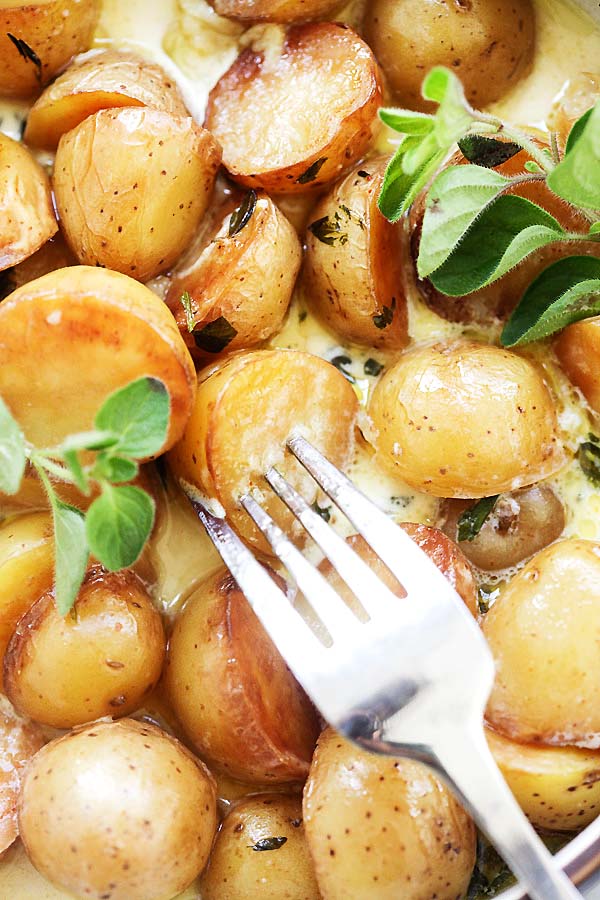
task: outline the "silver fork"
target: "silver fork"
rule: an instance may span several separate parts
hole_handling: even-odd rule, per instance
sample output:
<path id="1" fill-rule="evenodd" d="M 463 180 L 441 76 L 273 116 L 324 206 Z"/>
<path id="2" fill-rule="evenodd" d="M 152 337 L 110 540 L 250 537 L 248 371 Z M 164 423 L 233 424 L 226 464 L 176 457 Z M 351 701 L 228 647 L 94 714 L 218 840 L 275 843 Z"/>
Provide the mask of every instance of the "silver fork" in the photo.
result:
<path id="1" fill-rule="evenodd" d="M 358 617 L 249 493 L 240 501 L 291 575 L 328 634 L 313 630 L 223 518 L 216 517 L 201 501 L 187 493 L 204 527 L 265 628 L 295 676 L 327 721 L 356 744 L 373 752 L 413 758 L 430 766 L 448 783 L 535 900 L 571 900 L 582 897 L 551 856 L 516 803 L 487 746 L 483 730 L 483 714 L 494 680 L 494 662 L 481 631 L 445 577 L 405 532 L 372 503 L 346 477 L 300 435 L 289 439 L 288 449 L 332 499 L 401 584 L 408 597 L 401 599 L 386 588 L 371 570 L 273 467 L 265 475 L 266 481 L 305 528 L 355 595 L 366 615 Z"/>

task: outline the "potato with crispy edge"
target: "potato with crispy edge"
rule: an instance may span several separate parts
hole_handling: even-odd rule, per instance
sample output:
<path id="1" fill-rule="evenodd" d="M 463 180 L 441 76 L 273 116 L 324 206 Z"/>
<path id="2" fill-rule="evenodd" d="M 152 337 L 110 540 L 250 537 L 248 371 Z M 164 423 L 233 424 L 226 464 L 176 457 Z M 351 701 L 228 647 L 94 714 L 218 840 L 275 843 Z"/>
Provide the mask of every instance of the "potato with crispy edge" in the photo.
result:
<path id="1" fill-rule="evenodd" d="M 149 289 L 124 275 L 99 268 L 76 266 L 54 271 L 21 287 L 0 304 L 0 393 L 29 440 L 37 447 L 56 446 L 68 434 L 91 429 L 96 413 L 109 393 L 146 374 L 162 380 L 169 391 L 171 404 L 169 432 L 162 453 L 180 438 L 194 403 L 196 380 L 194 366 L 174 320 L 164 303 Z"/>
<path id="2" fill-rule="evenodd" d="M 388 369 L 374 389 L 369 410 L 375 431 L 373 442 L 382 463 L 412 487 L 438 497 L 475 498 L 488 496 L 534 483 L 554 473 L 566 460 L 558 436 L 558 427 L 553 398 L 540 370 L 531 362 L 507 350 L 465 340 L 416 348 L 404 354 L 392 368 Z"/>
<path id="3" fill-rule="evenodd" d="M 218 15 L 244 22 L 252 23 L 265 22 L 292 23 L 301 22 L 324 18 L 337 12 L 343 4 L 345 0 L 207 0 Z"/>
<path id="4" fill-rule="evenodd" d="M 31 861 L 41 874 L 67 891 L 97 900 L 110 895 L 111 900 L 166 900 L 184 889 L 200 872 L 208 859 L 217 825 L 215 783 L 207 768 L 176 740 L 154 726 L 125 719 L 118 722 L 99 721 L 49 743 L 35 756 L 25 774 L 19 804 L 19 831 Z"/>
<path id="5" fill-rule="evenodd" d="M 55 150 L 62 135 L 78 125 L 87 117 L 103 109 L 110 108 L 143 106 L 158 109 L 177 116 L 188 116 L 187 110 L 177 86 L 158 65 L 149 62 L 133 53 L 110 49 L 96 50 L 75 62 L 46 89 L 29 111 L 24 139 L 30 145 L 50 151 Z"/>
<path id="6" fill-rule="evenodd" d="M 212 136 L 189 118 L 154 109 L 127 107 L 119 109 L 104 109 L 90 116 L 60 139 L 56 156 L 53 184 L 59 218 L 69 245 L 81 263 L 106 267 L 145 281 L 170 268 L 190 242 L 208 205 L 221 158 L 220 149 Z"/>
<path id="7" fill-rule="evenodd" d="M 24 768 L 32 757 L 44 744 L 43 734 L 37 725 L 19 716 L 5 697 L 0 694 L 0 856 L 14 841 L 18 835 L 17 812 L 17 803 Z"/>
<path id="8" fill-rule="evenodd" d="M 560 334 L 555 344 L 555 351 L 561 366 L 572 383 L 580 389 L 590 406 L 595 412 L 600 413 L 600 317 L 593 317 L 570 325 Z"/>
<path id="9" fill-rule="evenodd" d="M 377 64 L 369 48 L 356 33 L 347 27 L 331 23 L 293 26 L 281 36 L 276 29 L 273 39 L 279 38 L 281 43 L 265 48 L 246 48 L 211 90 L 204 123 L 223 147 L 223 163 L 233 179 L 246 186 L 284 193 L 312 191 L 333 180 L 362 156 L 368 148 L 377 125 L 377 111 L 382 99 L 381 81 Z"/>

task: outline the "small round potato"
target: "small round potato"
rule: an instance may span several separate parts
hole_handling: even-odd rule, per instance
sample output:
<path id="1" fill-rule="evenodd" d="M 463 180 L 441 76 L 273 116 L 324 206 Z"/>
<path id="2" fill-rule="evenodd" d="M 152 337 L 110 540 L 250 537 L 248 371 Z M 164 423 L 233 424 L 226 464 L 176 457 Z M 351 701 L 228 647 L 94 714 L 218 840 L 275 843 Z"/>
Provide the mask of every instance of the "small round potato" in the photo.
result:
<path id="1" fill-rule="evenodd" d="M 31 758 L 45 744 L 41 730 L 34 724 L 18 716 L 6 698 L 0 694 L 0 855 L 11 845 L 18 835 L 17 814 L 17 802 L 24 768 Z"/>
<path id="2" fill-rule="evenodd" d="M 264 22 L 294 23 L 324 18 L 335 13 L 343 4 L 345 0 L 209 0 L 210 4 L 220 16 L 251 23 Z"/>
<path id="3" fill-rule="evenodd" d="M 418 0 L 372 0 L 366 10 L 365 35 L 385 73 L 399 105 L 412 109 L 428 111 L 433 106 L 421 96 L 421 86 L 426 73 L 435 66 L 442 65 L 452 69 L 462 81 L 468 100 L 480 108 L 499 99 L 525 74 L 532 61 L 535 41 L 535 15 L 532 0 L 467 0 L 437 0 L 433 2 Z"/>
<path id="4" fill-rule="evenodd" d="M 166 900 L 184 889 L 200 873 L 209 856 L 217 825 L 215 782 L 206 767 L 173 738 L 154 726 L 127 719 L 116 722 L 98 722 L 49 743 L 35 757 L 24 776 L 19 805 L 19 830 L 30 860 L 47 879 L 76 895 L 94 900 Z"/>
<path id="5" fill-rule="evenodd" d="M 177 116 L 186 116 L 188 113 L 177 86 L 158 65 L 151 63 L 132 53 L 109 49 L 88 53 L 85 58 L 74 63 L 43 92 L 29 112 L 24 138 L 29 145 L 51 151 L 55 150 L 62 135 L 78 125 L 88 116 L 106 108 L 131 107 L 143 106 L 158 109 Z"/>
<path id="6" fill-rule="evenodd" d="M 479 498 L 533 483 L 557 471 L 565 461 L 563 449 L 557 436 L 557 422 L 553 399 L 540 371 L 532 363 L 509 351 L 488 345 L 463 340 L 450 343 L 419 347 L 404 354 L 396 364 L 385 373 L 374 389 L 369 411 L 376 432 L 373 442 L 383 464 L 412 487 L 434 496 Z"/>
<path id="7" fill-rule="evenodd" d="M 600 317 L 593 317 L 568 326 L 560 335 L 556 341 L 555 348 L 559 361 L 567 376 L 582 392 L 594 412 L 600 413 Z"/>
<path id="8" fill-rule="evenodd" d="M 404 284 L 403 260 L 401 242 L 401 226 L 389 223 L 378 209 L 377 202 L 388 160 L 379 158 L 362 164 L 334 187 L 314 208 L 306 237 L 306 256 L 303 274 L 303 286 L 308 303 L 325 324 L 344 339 L 381 350 L 400 350 L 408 343 L 408 317 Z"/>
<path id="9" fill-rule="evenodd" d="M 246 49 L 217 83 L 209 97 L 205 123 L 223 147 L 223 163 L 234 180 L 249 187 L 262 188 L 269 192 L 291 193 L 315 190 L 336 178 L 364 154 L 372 140 L 382 93 L 379 71 L 369 47 L 348 27 L 330 23 L 291 27 L 282 37 L 276 28 L 273 37 L 281 42 L 267 48 Z"/>
<path id="10" fill-rule="evenodd" d="M 581 72 L 568 82 L 565 88 L 555 102 L 547 119 L 548 126 L 554 131 L 558 132 L 560 139 L 565 143 L 574 124 L 586 111 L 593 107 L 600 96 L 600 73 Z"/>
<path id="11" fill-rule="evenodd" d="M 463 896 L 468 886 L 475 863 L 476 836 L 473 824 L 446 787 L 423 765 L 409 760 L 378 756 L 357 749 L 328 728 L 320 737 L 304 793 L 304 821 L 308 843 L 315 866 L 321 895 L 328 900 L 363 900 L 369 896 L 381 900 L 419 900 L 436 897 L 448 900 Z"/>
<path id="12" fill-rule="evenodd" d="M 487 717 L 493 727 L 515 741 L 598 748 L 600 744 L 600 705 L 598 701 L 598 684 L 600 680 L 600 545 L 589 541 L 568 538 L 539 552 L 511 581 L 485 616 L 482 627 L 496 663 L 496 679 L 487 710 Z"/>
<path id="13" fill-rule="evenodd" d="M 190 740 L 203 757 L 212 761 L 227 774 L 245 781 L 262 783 L 302 781 L 306 777 L 318 733 L 316 713 L 264 630 L 229 572 L 221 570 L 201 584 L 192 595 L 176 621 L 170 640 L 165 682 L 170 702 Z"/>
<path id="14" fill-rule="evenodd" d="M 58 214 L 68 242 L 80 263 L 103 266 L 146 281 L 171 267 L 191 240 L 208 205 L 221 156 L 219 148 L 212 136 L 190 119 L 154 109 L 127 107 L 119 109 L 104 109 L 90 116 L 60 139 L 56 157 L 53 184 Z"/>

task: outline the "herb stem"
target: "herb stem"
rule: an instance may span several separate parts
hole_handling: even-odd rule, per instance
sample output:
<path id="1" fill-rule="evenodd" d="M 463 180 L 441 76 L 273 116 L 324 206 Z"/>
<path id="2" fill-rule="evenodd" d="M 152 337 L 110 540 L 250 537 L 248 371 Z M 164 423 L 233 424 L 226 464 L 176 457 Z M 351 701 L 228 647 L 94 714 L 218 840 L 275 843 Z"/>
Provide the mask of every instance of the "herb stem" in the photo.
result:
<path id="1" fill-rule="evenodd" d="M 559 164 L 561 160 L 561 156 L 559 147 L 558 142 L 558 136 L 557 132 L 553 131 L 550 134 L 551 147 L 552 155 L 555 165 Z"/>
<path id="2" fill-rule="evenodd" d="M 76 481 L 66 468 L 53 460 L 46 458 L 43 454 L 38 451 L 29 455 L 29 460 L 40 476 L 46 487 L 47 473 L 52 475 L 64 483 L 76 484 Z M 45 473 L 42 479 L 41 472 Z"/>

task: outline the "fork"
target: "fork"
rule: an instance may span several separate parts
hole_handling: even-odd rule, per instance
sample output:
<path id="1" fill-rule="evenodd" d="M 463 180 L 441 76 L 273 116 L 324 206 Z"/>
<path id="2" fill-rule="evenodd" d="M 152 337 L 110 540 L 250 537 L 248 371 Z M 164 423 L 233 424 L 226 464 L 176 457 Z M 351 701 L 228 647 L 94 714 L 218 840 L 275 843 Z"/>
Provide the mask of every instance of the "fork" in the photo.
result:
<path id="1" fill-rule="evenodd" d="M 520 809 L 488 749 L 483 730 L 483 714 L 494 680 L 494 661 L 480 629 L 444 575 L 408 535 L 366 497 L 307 440 L 295 434 L 286 447 L 340 509 L 400 583 L 407 597 L 399 600 L 274 467 L 265 473 L 266 481 L 310 535 L 357 598 L 364 614 L 351 609 L 249 492 L 239 500 L 291 576 L 323 627 L 317 630 L 307 622 L 224 519 L 216 515 L 183 484 L 188 497 L 207 532 L 264 627 L 301 685 L 324 717 L 337 730 L 366 751 L 412 758 L 429 766 L 446 781 L 502 855 L 533 900 L 573 900 L 582 896 L 556 863 Z"/>

